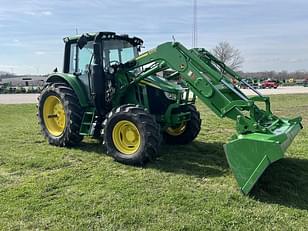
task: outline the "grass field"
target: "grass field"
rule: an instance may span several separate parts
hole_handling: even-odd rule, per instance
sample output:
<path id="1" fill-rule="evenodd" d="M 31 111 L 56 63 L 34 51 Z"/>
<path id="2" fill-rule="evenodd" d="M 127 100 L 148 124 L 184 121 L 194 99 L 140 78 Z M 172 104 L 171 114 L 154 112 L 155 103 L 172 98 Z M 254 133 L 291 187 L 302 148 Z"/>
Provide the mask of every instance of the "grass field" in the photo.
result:
<path id="1" fill-rule="evenodd" d="M 138 168 L 122 165 L 113 161 L 111 157 L 105 155 L 101 147 L 95 140 L 85 139 L 79 148 L 72 149 L 49 146 L 41 135 L 37 124 L 35 105 L 0 105 L 0 230 L 91 230 L 95 229 L 106 230 L 274 230 L 308 230 L 308 131 L 303 129 L 286 153 L 286 158 L 272 165 L 264 174 L 250 196 L 242 195 L 228 166 L 222 146 L 234 132 L 234 125 L 232 121 L 219 119 L 203 106 L 199 105 L 203 120 L 202 131 L 194 143 L 184 146 L 162 146 L 160 159 L 142 168 Z M 304 125 L 308 126 L 308 95 L 283 95 L 272 97 L 273 111 L 279 115 L 289 116 L 302 115 Z"/>

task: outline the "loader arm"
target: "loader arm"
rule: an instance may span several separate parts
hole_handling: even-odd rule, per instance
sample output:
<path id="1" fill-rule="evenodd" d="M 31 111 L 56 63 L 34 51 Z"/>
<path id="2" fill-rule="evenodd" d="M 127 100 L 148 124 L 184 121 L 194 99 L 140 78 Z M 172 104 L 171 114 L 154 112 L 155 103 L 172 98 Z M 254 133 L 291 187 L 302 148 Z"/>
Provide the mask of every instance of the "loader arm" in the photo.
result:
<path id="1" fill-rule="evenodd" d="M 216 58 L 207 51 L 203 49 L 193 49 L 189 50 L 179 43 L 173 43 L 169 42 L 161 45 L 156 48 L 142 54 L 128 64 L 129 68 L 124 71 L 128 71 L 140 67 L 150 65 L 129 84 L 132 85 L 151 75 L 163 70 L 170 68 L 176 71 L 180 74 L 190 90 L 196 94 L 200 100 L 208 106 L 214 113 L 220 117 L 227 117 L 236 121 L 238 133 L 243 134 L 254 132 L 271 133 L 283 122 L 271 113 L 269 97 L 263 96 L 251 87 L 258 95 L 249 98 L 238 88 L 232 84 L 231 79 L 235 79 L 239 81 L 243 81 L 239 75 Z M 258 108 L 255 103 L 261 101 L 265 103 L 265 110 Z M 301 121 L 299 117 L 297 121 Z"/>
<path id="2" fill-rule="evenodd" d="M 193 49 L 189 50 L 179 43 L 166 42 L 155 48 L 140 55 L 133 60 L 123 65 L 119 72 L 125 73 L 139 67 L 143 67 L 143 71 L 136 76 L 125 86 L 121 90 L 125 91 L 125 89 L 154 74 L 160 71 L 170 68 L 179 73 L 190 90 L 219 117 L 226 117 L 236 121 L 236 126 L 237 134 L 232 137 L 229 143 L 224 145 L 225 150 L 229 164 L 238 182 L 243 193 L 247 194 L 270 163 L 282 158 L 285 151 L 299 131 L 302 127 L 300 117 L 293 119 L 282 119 L 272 114 L 270 107 L 270 101 L 268 97 L 262 95 L 242 80 L 239 75 L 204 49 Z M 246 96 L 241 90 L 232 84 L 232 78 L 245 84 L 255 92 L 256 96 L 250 97 Z M 264 109 L 261 109 L 254 103 L 262 101 L 265 105 Z"/>

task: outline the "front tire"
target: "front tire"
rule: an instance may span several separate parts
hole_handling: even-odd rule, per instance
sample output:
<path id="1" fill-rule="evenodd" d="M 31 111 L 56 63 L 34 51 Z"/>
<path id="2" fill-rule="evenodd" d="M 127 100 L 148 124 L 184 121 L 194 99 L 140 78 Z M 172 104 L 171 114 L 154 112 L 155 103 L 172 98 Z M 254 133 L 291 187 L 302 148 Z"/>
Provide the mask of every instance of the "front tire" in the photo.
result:
<path id="1" fill-rule="evenodd" d="M 103 131 L 104 143 L 107 149 L 107 153 L 111 155 L 116 161 L 126 164 L 131 165 L 143 166 L 149 161 L 154 159 L 158 156 L 161 140 L 160 127 L 153 116 L 146 111 L 145 109 L 135 105 L 127 104 L 114 109 L 107 115 L 105 120 L 103 123 Z"/>
<path id="2" fill-rule="evenodd" d="M 185 112 L 189 112 L 191 113 L 191 117 L 189 121 L 184 122 L 178 126 L 176 127 L 171 127 L 167 128 L 164 132 L 164 141 L 168 144 L 176 145 L 177 144 L 187 144 L 191 142 L 196 138 L 199 133 L 201 129 L 201 122 L 200 113 L 199 113 L 194 105 L 188 105 L 181 111 Z"/>
<path id="3" fill-rule="evenodd" d="M 50 144 L 58 146 L 74 146 L 80 143 L 84 136 L 79 135 L 79 130 L 82 122 L 83 110 L 80 105 L 76 95 L 71 87 L 65 83 L 53 83 L 47 85 L 43 90 L 40 95 L 38 99 L 38 120 L 43 134 L 47 139 Z"/>

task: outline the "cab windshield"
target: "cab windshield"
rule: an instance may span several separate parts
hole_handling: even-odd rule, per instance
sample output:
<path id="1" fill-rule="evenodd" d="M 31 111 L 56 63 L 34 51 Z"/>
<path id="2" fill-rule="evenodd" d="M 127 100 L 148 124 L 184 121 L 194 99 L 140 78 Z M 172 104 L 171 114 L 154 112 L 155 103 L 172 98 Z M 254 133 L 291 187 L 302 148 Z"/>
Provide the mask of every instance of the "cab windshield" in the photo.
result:
<path id="1" fill-rule="evenodd" d="M 103 54 L 104 66 L 107 67 L 114 64 L 119 63 L 124 63 L 136 57 L 137 55 L 137 48 L 128 42 L 124 40 L 107 40 L 103 41 L 103 46 L 104 50 Z"/>

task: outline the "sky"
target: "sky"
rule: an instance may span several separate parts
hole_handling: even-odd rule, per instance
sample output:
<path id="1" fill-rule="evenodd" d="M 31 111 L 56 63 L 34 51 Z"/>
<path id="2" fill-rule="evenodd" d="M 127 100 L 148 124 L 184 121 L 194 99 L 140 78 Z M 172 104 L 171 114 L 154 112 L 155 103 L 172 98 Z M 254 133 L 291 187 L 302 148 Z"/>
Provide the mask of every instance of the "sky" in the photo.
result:
<path id="1" fill-rule="evenodd" d="M 114 31 L 120 34 L 127 34 L 140 37 L 144 40 L 145 50 L 152 48 L 166 41 L 171 41 L 173 36 L 177 40 L 189 48 L 192 44 L 193 0 L 153 0 L 149 1 L 141 0 L 73 0 L 0 0 L 0 71 L 6 71 L 18 74 L 49 74 L 56 66 L 61 70 L 63 63 L 63 37 L 76 34 L 76 27 L 79 33 L 102 31 Z M 242 66 L 242 71 L 287 71 L 308 70 L 308 0 L 302 0 L 198 0 L 198 11 L 197 15 L 198 29 L 198 47 L 203 47 L 210 50 L 221 41 L 226 41 L 236 48 L 240 50 L 245 61 Z"/>

